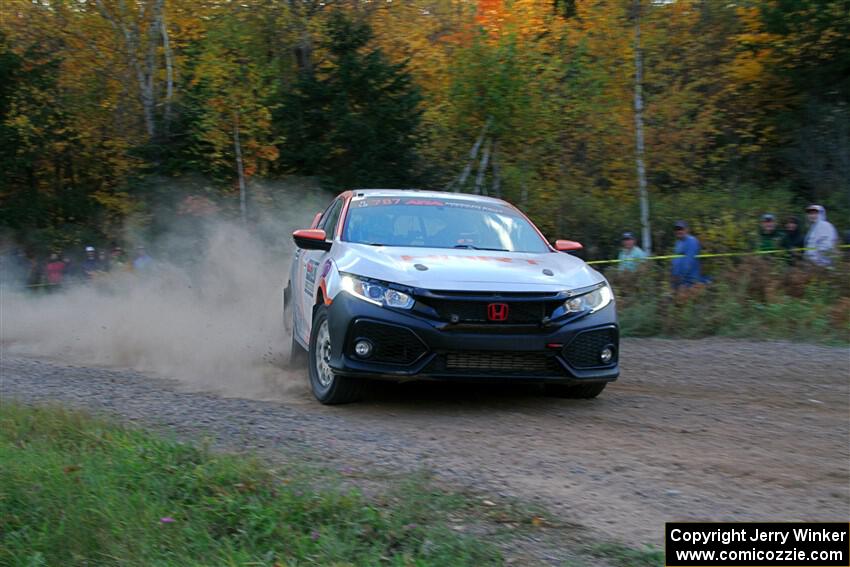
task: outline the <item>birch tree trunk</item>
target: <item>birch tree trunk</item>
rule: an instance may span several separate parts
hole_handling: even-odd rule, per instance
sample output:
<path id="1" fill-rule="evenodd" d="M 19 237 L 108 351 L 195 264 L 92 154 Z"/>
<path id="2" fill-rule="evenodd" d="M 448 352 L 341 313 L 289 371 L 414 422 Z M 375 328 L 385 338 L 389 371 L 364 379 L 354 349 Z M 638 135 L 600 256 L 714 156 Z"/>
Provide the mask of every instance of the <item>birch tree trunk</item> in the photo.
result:
<path id="1" fill-rule="evenodd" d="M 243 224 L 247 224 L 246 183 L 244 172 L 240 136 L 240 127 L 239 114 L 237 110 L 235 118 L 233 133 L 233 139 L 237 170 L 240 195 L 240 211 Z"/>
<path id="2" fill-rule="evenodd" d="M 155 120 L 156 102 L 156 91 L 157 49 L 161 35 L 161 25 L 164 0 L 154 0 L 153 7 L 149 22 L 147 48 L 143 73 L 144 79 L 142 86 L 142 98 L 148 135 L 153 140 L 156 135 L 156 124 Z"/>
<path id="3" fill-rule="evenodd" d="M 478 138 L 470 151 L 469 160 L 459 177 L 448 185 L 445 190 L 448 191 L 455 187 L 454 192 L 461 192 L 463 187 L 470 173 L 475 160 L 476 159 L 480 148 L 483 142 L 488 129 L 492 121 L 492 117 L 487 119 Z"/>
<path id="4" fill-rule="evenodd" d="M 639 191 L 641 225 L 642 233 L 642 244 L 647 254 L 651 254 L 652 247 L 649 214 L 649 202 L 645 170 L 644 159 L 643 105 L 642 86 L 643 75 L 642 62 L 640 24 L 641 9 L 640 0 L 635 0 L 634 5 L 635 33 L 635 69 L 634 102 L 636 146 L 636 163 Z"/>
<path id="5" fill-rule="evenodd" d="M 498 141 L 494 143 L 491 159 L 492 160 L 493 182 L 493 193 L 496 198 L 501 198 L 501 176 L 500 165 L 498 159 Z"/>
<path id="6" fill-rule="evenodd" d="M 487 195 L 487 190 L 484 182 L 485 180 L 492 144 L 492 139 L 488 139 L 480 162 L 475 182 L 475 194 L 480 194 Z"/>
<path id="7" fill-rule="evenodd" d="M 144 21 L 146 4 L 141 4 L 139 17 L 137 22 L 125 23 L 129 18 L 127 7 L 124 0 L 119 0 L 118 5 L 119 14 L 113 13 L 102 0 L 96 0 L 97 8 L 101 14 L 122 37 L 127 58 L 127 63 L 135 77 L 139 90 L 139 98 L 141 102 L 146 132 L 149 138 L 153 139 L 156 133 L 155 114 L 155 95 L 154 86 L 156 41 L 152 42 L 148 47 L 145 64 L 142 62 L 139 53 L 142 47 L 141 42 L 141 33 L 139 23 Z M 159 34 L 159 18 L 162 12 L 162 0 L 155 0 L 153 13 L 150 21 L 149 38 L 153 38 Z"/>
<path id="8" fill-rule="evenodd" d="M 164 114 L 164 126 L 165 134 L 168 135 L 170 125 L 174 85 L 173 54 L 170 45 L 169 37 L 164 15 L 160 15 L 160 25 L 164 55 L 166 66 L 166 94 Z"/>

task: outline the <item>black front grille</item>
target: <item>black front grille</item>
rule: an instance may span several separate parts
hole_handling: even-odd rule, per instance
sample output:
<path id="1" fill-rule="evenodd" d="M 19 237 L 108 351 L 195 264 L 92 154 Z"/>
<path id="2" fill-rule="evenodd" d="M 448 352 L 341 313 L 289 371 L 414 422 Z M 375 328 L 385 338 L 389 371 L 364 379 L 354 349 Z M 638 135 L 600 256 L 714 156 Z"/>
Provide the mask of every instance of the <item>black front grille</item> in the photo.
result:
<path id="1" fill-rule="evenodd" d="M 618 339 L 617 330 L 613 328 L 604 328 L 580 333 L 564 348 L 564 357 L 575 368 L 585 368 L 607 366 L 600 361 L 600 352 L 607 345 L 614 345 L 614 357 L 608 365 L 616 364 Z"/>
<path id="2" fill-rule="evenodd" d="M 560 302 L 529 301 L 500 301 L 496 299 L 489 301 L 472 301 L 433 299 L 422 300 L 433 308 L 439 319 L 446 321 L 453 321 L 455 316 L 460 323 L 491 323 L 524 324 L 540 323 L 546 316 L 547 318 Z M 507 318 L 501 321 L 491 321 L 488 317 L 488 306 L 492 303 L 505 303 L 508 309 Z"/>
<path id="3" fill-rule="evenodd" d="M 350 357 L 357 358 L 354 354 L 354 345 L 357 339 L 368 339 L 373 345 L 374 350 L 368 361 L 388 364 L 405 365 L 411 364 L 425 354 L 427 350 L 425 345 L 419 340 L 413 332 L 404 327 L 368 321 L 357 321 L 353 326 L 349 334 L 350 338 L 347 351 Z"/>
<path id="4" fill-rule="evenodd" d="M 554 357 L 545 353 L 513 351 L 450 351 L 444 355 L 445 370 L 453 372 L 465 371 L 471 373 L 477 373 L 514 376 L 546 376 L 559 375 L 563 373 L 563 369 Z"/>

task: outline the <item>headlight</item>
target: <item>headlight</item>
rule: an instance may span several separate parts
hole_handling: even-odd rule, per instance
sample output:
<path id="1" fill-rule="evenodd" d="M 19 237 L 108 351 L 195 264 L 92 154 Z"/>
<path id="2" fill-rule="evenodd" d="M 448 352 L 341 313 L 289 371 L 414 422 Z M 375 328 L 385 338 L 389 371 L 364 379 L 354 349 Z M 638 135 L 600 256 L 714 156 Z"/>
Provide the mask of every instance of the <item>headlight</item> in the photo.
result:
<path id="1" fill-rule="evenodd" d="M 342 290 L 347 292 L 359 298 L 377 305 L 402 309 L 411 309 L 414 304 L 414 300 L 410 295 L 377 283 L 367 281 L 351 275 L 343 275 L 341 282 Z"/>
<path id="2" fill-rule="evenodd" d="M 568 300 L 564 303 L 567 313 L 575 313 L 587 311 L 594 312 L 599 310 L 605 307 L 613 301 L 613 293 L 607 283 L 592 291 Z"/>

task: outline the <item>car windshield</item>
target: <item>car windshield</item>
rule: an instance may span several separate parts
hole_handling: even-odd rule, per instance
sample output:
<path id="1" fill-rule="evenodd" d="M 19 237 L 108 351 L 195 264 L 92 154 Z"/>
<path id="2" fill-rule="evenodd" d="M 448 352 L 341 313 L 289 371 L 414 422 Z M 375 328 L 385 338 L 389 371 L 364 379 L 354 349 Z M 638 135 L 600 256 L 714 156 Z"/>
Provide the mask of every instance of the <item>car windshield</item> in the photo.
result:
<path id="1" fill-rule="evenodd" d="M 357 197 L 352 198 L 342 237 L 345 241 L 372 245 L 489 250 L 535 253 L 550 252 L 549 247 L 529 221 L 512 208 L 495 202 L 480 202 L 458 199 L 411 197 Z"/>

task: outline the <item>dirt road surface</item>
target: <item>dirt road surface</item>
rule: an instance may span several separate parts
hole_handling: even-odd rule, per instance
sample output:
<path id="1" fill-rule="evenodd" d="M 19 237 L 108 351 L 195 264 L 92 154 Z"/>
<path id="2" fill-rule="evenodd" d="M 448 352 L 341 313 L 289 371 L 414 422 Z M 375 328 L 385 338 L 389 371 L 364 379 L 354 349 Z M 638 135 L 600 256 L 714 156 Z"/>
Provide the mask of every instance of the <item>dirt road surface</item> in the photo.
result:
<path id="1" fill-rule="evenodd" d="M 850 516 L 850 349 L 787 343 L 721 340 L 679 341 L 633 338 L 622 343 L 622 377 L 594 401 L 543 398 L 535 388 L 428 384 L 386 385 L 355 406 L 324 407 L 312 400 L 304 384 L 266 400 L 221 397 L 213 393 L 187 392 L 183 385 L 130 371 L 76 366 L 28 357 L 4 357 L 0 366 L 0 396 L 29 402 L 53 400 L 210 436 L 223 442 L 271 451 L 304 450 L 339 468 L 401 472 L 429 467 L 447 484 L 472 488 L 495 499 L 513 497 L 542 504 L 561 521 L 586 527 L 597 537 L 632 544 L 663 545 L 663 522 L 677 520 L 751 521 L 758 520 L 848 520 Z"/>

